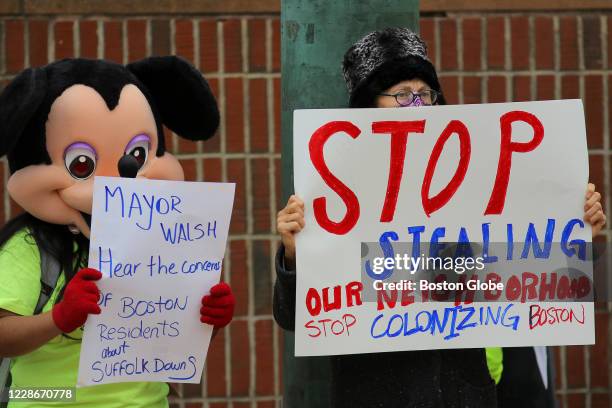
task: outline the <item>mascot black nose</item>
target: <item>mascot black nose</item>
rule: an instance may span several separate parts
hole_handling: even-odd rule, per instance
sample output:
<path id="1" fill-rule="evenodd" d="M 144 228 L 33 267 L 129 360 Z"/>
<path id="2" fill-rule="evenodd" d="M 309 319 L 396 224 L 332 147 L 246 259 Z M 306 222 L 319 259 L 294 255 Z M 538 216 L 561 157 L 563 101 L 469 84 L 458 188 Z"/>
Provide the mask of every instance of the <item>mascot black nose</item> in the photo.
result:
<path id="1" fill-rule="evenodd" d="M 139 164 L 136 158 L 130 154 L 126 154 L 120 159 L 118 163 L 118 167 L 119 173 L 121 177 L 130 178 L 135 178 L 139 169 Z"/>

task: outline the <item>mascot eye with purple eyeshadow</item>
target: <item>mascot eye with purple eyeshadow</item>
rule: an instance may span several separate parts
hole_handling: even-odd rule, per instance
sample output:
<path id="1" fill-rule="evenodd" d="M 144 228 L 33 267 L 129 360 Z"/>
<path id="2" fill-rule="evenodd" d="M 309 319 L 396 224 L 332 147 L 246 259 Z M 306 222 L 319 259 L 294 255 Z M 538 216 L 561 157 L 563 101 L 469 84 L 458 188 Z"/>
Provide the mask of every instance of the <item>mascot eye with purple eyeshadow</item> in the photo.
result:
<path id="1" fill-rule="evenodd" d="M 85 143 L 79 142 L 78 143 L 74 143 L 67 148 L 64 153 L 64 160 L 66 168 L 72 177 L 79 180 L 84 180 L 90 177 L 95 172 L 96 164 L 96 153 L 92 146 Z"/>
<path id="2" fill-rule="evenodd" d="M 138 162 L 140 169 L 144 166 L 147 161 L 149 151 L 150 147 L 150 139 L 148 135 L 144 134 L 141 134 L 136 136 L 130 141 L 126 147 L 125 152 L 126 155 L 132 155 Z"/>

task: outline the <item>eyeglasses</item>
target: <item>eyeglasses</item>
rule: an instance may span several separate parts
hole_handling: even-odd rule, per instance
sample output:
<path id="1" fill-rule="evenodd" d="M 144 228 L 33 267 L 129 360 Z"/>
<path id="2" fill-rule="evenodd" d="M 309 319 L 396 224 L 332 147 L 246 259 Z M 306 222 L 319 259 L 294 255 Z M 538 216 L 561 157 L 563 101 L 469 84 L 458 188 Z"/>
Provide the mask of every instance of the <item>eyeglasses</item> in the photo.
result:
<path id="1" fill-rule="evenodd" d="M 431 90 L 426 90 L 416 93 L 411 92 L 413 91 L 403 90 L 398 92 L 394 94 L 388 94 L 382 93 L 378 95 L 385 96 L 394 97 L 399 105 L 403 107 L 410 106 L 418 106 L 417 98 L 419 99 L 422 105 L 430 106 L 436 103 L 441 93 L 437 91 L 429 89 Z"/>

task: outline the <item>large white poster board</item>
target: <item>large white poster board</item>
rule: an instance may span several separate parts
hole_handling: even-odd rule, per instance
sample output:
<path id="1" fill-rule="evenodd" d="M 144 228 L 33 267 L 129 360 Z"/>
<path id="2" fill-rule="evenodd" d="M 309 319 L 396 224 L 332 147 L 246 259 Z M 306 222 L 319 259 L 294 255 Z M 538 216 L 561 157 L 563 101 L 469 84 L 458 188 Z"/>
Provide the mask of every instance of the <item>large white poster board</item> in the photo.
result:
<path id="1" fill-rule="evenodd" d="M 103 177 L 97 177 L 95 181 L 89 261 L 89 267 L 100 270 L 104 277 L 97 283 L 101 293 L 101 315 L 89 315 L 85 326 L 80 359 L 78 386 L 130 381 L 200 382 L 203 367 L 212 333 L 212 326 L 200 322 L 201 298 L 219 281 L 233 203 L 235 186 L 231 183 L 182 182 Z"/>
<path id="2" fill-rule="evenodd" d="M 571 244 L 591 242 L 591 227 L 582 223 L 588 174 L 588 161 L 583 108 L 580 100 L 385 109 L 297 110 L 294 114 L 294 149 L 295 193 L 305 201 L 306 227 L 297 236 L 297 281 L 295 354 L 299 356 L 447 348 L 573 344 L 594 343 L 593 302 L 523 302 L 531 290 L 539 291 L 542 287 L 517 278 L 502 281 L 504 288 L 494 302 L 419 301 L 415 291 L 407 291 L 409 300 L 404 303 L 405 290 L 393 301 L 379 297 L 373 301 L 364 299 L 361 281 L 361 242 L 457 242 L 469 238 L 469 242 L 503 243 L 510 257 L 519 260 L 525 247 L 533 259 L 534 238 L 543 246 L 550 240 L 553 253 L 564 253 Z M 585 272 L 592 275 L 591 262 L 573 257 Z M 487 266 L 495 272 L 495 261 Z M 526 258 L 525 271 L 531 270 Z M 505 292 L 519 293 L 518 298 Z"/>

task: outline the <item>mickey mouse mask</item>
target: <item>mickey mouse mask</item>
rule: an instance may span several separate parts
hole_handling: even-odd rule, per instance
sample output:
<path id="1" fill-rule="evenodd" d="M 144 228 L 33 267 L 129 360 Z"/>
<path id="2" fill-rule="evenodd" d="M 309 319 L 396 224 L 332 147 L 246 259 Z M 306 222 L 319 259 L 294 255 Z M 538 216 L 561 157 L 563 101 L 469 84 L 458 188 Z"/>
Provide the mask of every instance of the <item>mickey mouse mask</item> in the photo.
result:
<path id="1" fill-rule="evenodd" d="M 7 188 L 12 198 L 28 212 L 40 219 L 51 223 L 76 226 L 85 236 L 89 236 L 88 218 L 91 213 L 94 176 L 135 176 L 153 179 L 184 180 L 184 175 L 178 160 L 166 152 L 162 124 L 180 136 L 192 140 L 204 140 L 213 136 L 219 124 L 219 113 L 215 99 L 207 83 L 199 71 L 181 58 L 172 57 L 152 57 L 125 66 L 102 60 L 70 59 L 62 60 L 40 68 L 26 69 L 8 85 L 0 96 L 0 156 L 7 155 L 11 174 Z"/>

